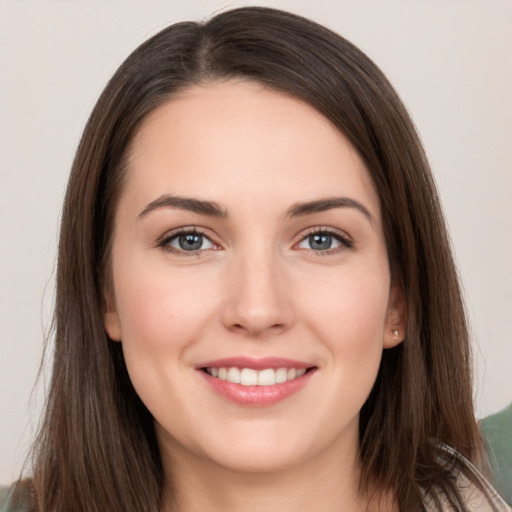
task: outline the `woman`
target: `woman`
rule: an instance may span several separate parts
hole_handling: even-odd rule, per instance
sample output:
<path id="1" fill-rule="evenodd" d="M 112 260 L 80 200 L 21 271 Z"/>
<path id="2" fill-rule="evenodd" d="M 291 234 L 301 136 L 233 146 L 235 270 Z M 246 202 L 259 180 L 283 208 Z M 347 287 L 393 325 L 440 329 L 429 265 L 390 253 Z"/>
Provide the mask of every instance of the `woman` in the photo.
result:
<path id="1" fill-rule="evenodd" d="M 204 24 L 184 23 L 171 26 L 138 48 L 114 75 L 94 109 L 77 152 L 64 205 L 58 263 L 54 368 L 44 422 L 36 445 L 33 478 L 16 487 L 21 504 L 40 511 L 290 510 L 507 510 L 472 464 L 481 465 L 481 444 L 472 406 L 468 336 L 460 292 L 437 195 L 422 147 L 404 107 L 382 73 L 353 45 L 319 25 L 280 11 L 246 7 L 221 14 Z"/>

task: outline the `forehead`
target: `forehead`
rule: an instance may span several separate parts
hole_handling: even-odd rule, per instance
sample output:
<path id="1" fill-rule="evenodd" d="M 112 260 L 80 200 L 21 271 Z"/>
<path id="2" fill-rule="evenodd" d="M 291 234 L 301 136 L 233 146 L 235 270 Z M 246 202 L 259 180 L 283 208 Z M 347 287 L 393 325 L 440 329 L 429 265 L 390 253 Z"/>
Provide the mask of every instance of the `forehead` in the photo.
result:
<path id="1" fill-rule="evenodd" d="M 131 145 L 128 161 L 127 187 L 149 201 L 162 194 L 213 196 L 215 200 L 228 202 L 237 198 L 265 197 L 268 202 L 306 200 L 348 194 L 365 201 L 375 212 L 379 212 L 378 199 L 368 172 L 357 152 L 342 133 L 314 108 L 298 99 L 251 82 L 230 81 L 190 87 L 155 110 L 144 120 Z"/>

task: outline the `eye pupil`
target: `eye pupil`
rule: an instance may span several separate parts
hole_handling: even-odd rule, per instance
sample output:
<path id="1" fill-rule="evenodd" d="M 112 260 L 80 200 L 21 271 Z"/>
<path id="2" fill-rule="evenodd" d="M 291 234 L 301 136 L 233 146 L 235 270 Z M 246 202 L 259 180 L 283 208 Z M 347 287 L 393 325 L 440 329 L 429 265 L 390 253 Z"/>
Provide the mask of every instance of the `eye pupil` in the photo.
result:
<path id="1" fill-rule="evenodd" d="M 326 250 L 330 248 L 332 244 L 332 237 L 328 235 L 322 234 L 316 234 L 310 236 L 310 245 L 311 249 L 316 250 Z"/>
<path id="2" fill-rule="evenodd" d="M 198 234 L 186 234 L 179 237 L 178 241 L 180 248 L 186 251 L 192 251 L 201 249 L 202 245 L 202 235 Z"/>

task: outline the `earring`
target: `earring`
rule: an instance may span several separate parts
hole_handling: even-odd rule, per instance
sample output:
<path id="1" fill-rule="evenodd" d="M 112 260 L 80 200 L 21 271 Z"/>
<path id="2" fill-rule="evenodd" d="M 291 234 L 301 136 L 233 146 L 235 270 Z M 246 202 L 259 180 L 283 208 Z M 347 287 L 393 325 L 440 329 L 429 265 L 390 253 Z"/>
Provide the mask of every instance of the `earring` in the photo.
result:
<path id="1" fill-rule="evenodd" d="M 397 329 L 392 330 L 391 332 L 393 336 L 394 340 L 397 340 L 399 335 L 399 330 Z"/>

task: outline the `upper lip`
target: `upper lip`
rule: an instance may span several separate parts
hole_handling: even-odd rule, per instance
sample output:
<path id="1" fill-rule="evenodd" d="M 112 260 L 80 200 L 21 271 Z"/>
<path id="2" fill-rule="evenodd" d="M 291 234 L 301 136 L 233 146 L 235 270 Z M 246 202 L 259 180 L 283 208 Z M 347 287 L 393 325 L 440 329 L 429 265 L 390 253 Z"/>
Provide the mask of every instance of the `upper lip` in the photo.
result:
<path id="1" fill-rule="evenodd" d="M 237 356 L 233 357 L 223 358 L 205 362 L 198 365 L 196 365 L 196 369 L 209 368 L 213 367 L 215 368 L 226 367 L 249 368 L 259 370 L 270 368 L 286 368 L 305 369 L 313 367 L 315 366 L 313 364 L 281 357 L 271 357 L 255 358 L 244 356 Z"/>

